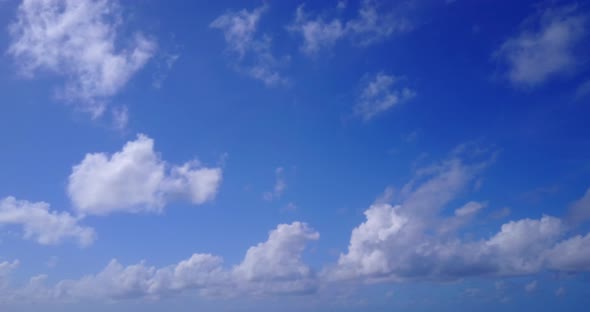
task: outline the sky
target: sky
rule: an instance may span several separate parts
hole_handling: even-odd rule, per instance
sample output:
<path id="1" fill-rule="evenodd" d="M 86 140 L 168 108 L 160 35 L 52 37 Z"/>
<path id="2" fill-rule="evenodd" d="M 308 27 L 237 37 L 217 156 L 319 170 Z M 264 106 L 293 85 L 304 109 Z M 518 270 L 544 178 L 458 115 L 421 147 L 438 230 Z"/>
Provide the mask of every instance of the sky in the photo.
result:
<path id="1" fill-rule="evenodd" d="M 327 1 L 232 1 L 2 0 L 0 6 L 0 311 L 496 311 L 585 311 L 590 303 L 590 126 L 590 5 L 582 1 L 351 0 Z"/>

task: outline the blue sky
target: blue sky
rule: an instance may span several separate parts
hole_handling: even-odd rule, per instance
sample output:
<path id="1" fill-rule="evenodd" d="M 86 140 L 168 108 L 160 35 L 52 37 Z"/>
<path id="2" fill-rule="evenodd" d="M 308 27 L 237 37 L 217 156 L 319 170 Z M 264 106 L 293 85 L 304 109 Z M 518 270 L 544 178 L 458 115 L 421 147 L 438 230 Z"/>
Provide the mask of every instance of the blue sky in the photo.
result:
<path id="1" fill-rule="evenodd" d="M 590 144 L 587 117 L 590 110 L 590 7 L 582 1 L 337 1 L 217 1 L 210 3 L 191 1 L 40 0 L 0 1 L 0 87 L 2 91 L 0 126 L 0 305 L 2 311 L 117 311 L 201 310 L 206 311 L 361 311 L 554 310 L 584 311 L 589 302 L 590 238 Z"/>

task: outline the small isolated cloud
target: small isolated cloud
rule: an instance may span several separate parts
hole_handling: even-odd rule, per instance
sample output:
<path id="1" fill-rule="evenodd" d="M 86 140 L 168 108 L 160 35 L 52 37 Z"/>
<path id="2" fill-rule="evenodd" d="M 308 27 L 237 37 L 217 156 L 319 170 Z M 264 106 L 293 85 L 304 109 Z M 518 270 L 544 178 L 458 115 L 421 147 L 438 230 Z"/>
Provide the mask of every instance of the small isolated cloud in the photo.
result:
<path id="1" fill-rule="evenodd" d="M 122 130 L 126 128 L 129 120 L 128 109 L 126 106 L 121 106 L 123 107 L 113 108 L 112 113 L 113 127 L 118 130 Z"/>
<path id="2" fill-rule="evenodd" d="M 508 207 L 504 207 L 500 209 L 495 211 L 491 214 L 491 217 L 494 219 L 502 219 L 508 217 L 512 213 L 510 208 Z"/>
<path id="3" fill-rule="evenodd" d="M 46 266 L 49 268 L 54 268 L 58 265 L 59 261 L 59 257 L 55 256 L 51 256 L 46 262 Z"/>
<path id="4" fill-rule="evenodd" d="M 566 289 L 562 286 L 560 287 L 555 291 L 555 295 L 559 297 L 561 297 L 565 296 L 566 292 Z"/>
<path id="5" fill-rule="evenodd" d="M 122 150 L 111 155 L 100 153 L 87 154 L 80 164 L 74 166 L 68 182 L 68 194 L 76 210 L 83 215 L 105 215 L 116 212 L 160 212 L 170 199 L 185 198 L 197 205 L 212 200 L 216 194 L 222 179 L 222 168 L 212 168 L 201 166 L 197 160 L 190 161 L 182 165 L 170 165 L 161 159 L 154 149 L 154 141 L 145 135 L 139 134 L 137 139 L 126 143 Z"/>
<path id="6" fill-rule="evenodd" d="M 525 291 L 529 293 L 535 292 L 538 286 L 538 282 L 535 280 L 525 285 Z"/>
<path id="7" fill-rule="evenodd" d="M 7 197 L 0 200 L 0 225 L 10 225 L 22 227 L 24 238 L 34 240 L 40 244 L 45 245 L 53 245 L 61 243 L 64 239 L 71 239 L 78 242 L 82 246 L 87 246 L 93 243 L 96 238 L 95 231 L 91 228 L 79 225 L 78 219 L 66 212 L 51 211 L 49 204 L 42 202 L 31 202 L 23 200 L 18 200 L 13 197 Z"/>
<path id="8" fill-rule="evenodd" d="M 230 11 L 220 16 L 210 23 L 210 27 L 222 31 L 226 42 L 228 51 L 234 56 L 236 69 L 255 79 L 260 80 L 268 86 L 274 86 L 286 83 L 287 79 L 280 74 L 278 70 L 285 61 L 277 59 L 272 53 L 271 48 L 272 39 L 267 35 L 258 35 L 258 24 L 262 14 L 266 12 L 268 8 L 267 6 L 262 6 L 250 11 L 243 9 L 239 11 Z"/>
<path id="9" fill-rule="evenodd" d="M 366 82 L 354 108 L 354 113 L 366 121 L 367 121 L 397 105 L 408 101 L 416 96 L 416 92 L 413 90 L 406 87 L 395 88 L 394 85 L 400 82 L 400 78 L 399 78 L 382 73 L 378 73 L 371 79 Z"/>
<path id="10" fill-rule="evenodd" d="M 577 48 L 587 35 L 587 28 L 588 16 L 580 12 L 576 5 L 563 7 L 545 9 L 526 19 L 521 28 L 520 32 L 504 42 L 494 54 L 496 59 L 506 66 L 506 77 L 514 85 L 520 87 L 534 87 L 539 85 L 551 78 L 569 73 L 575 70 L 577 65 L 581 63 L 580 56 L 586 57 L 585 53 L 578 55 Z"/>
<path id="11" fill-rule="evenodd" d="M 155 52 L 156 46 L 155 42 L 140 33 L 134 33 L 131 39 L 121 38 L 119 28 L 122 22 L 121 9 L 117 2 L 113 0 L 92 1 L 88 0 L 25 0 L 19 5 L 16 21 L 11 24 L 9 29 L 12 40 L 7 53 L 13 56 L 22 74 L 26 77 L 33 77 L 37 74 L 47 72 L 65 78 L 65 83 L 57 92 L 59 97 L 90 113 L 95 117 L 102 115 L 110 98 L 119 93 L 135 73 L 142 68 Z M 117 47 L 117 42 L 126 42 L 124 47 Z"/>
<path id="12" fill-rule="evenodd" d="M 273 199 L 277 199 L 281 197 L 287 186 L 284 176 L 284 169 L 281 167 L 279 167 L 275 169 L 275 183 L 274 187 L 272 191 L 265 192 L 263 195 L 263 198 L 268 201 L 272 201 Z"/>
<path id="13" fill-rule="evenodd" d="M 297 211 L 298 207 L 295 203 L 291 202 L 288 203 L 288 204 L 284 206 L 281 210 L 284 212 L 293 212 Z"/>
<path id="14" fill-rule="evenodd" d="M 337 42 L 342 39 L 347 38 L 360 45 L 368 45 L 372 43 L 380 41 L 391 36 L 396 33 L 408 32 L 412 27 L 411 23 L 405 18 L 399 15 L 395 15 L 391 10 L 384 10 L 378 1 L 364 0 L 360 5 L 355 17 L 347 20 L 340 18 L 334 18 L 327 20 L 322 17 L 311 18 L 302 5 L 297 8 L 294 22 L 287 28 L 292 32 L 301 34 L 303 41 L 301 48 L 302 52 L 308 55 L 316 55 L 320 50 L 330 48 Z M 342 10 L 346 8 L 346 2 L 339 2 L 337 7 Z"/>
<path id="15" fill-rule="evenodd" d="M 180 54 L 169 53 L 162 55 L 162 56 L 157 64 L 157 68 L 156 72 L 152 75 L 152 86 L 157 89 L 161 88 L 165 79 L 166 79 L 169 73 L 174 65 L 180 57 Z"/>

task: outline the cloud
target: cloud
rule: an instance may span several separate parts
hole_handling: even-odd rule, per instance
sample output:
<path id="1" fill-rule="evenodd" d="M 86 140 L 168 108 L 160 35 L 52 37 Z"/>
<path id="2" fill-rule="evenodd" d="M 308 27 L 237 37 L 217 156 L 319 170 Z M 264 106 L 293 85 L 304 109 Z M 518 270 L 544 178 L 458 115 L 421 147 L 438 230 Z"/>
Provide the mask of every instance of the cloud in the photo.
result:
<path id="1" fill-rule="evenodd" d="M 556 290 L 555 294 L 557 297 L 561 297 L 565 296 L 566 292 L 566 289 L 562 286 L 560 287 Z"/>
<path id="2" fill-rule="evenodd" d="M 316 286 L 315 276 L 312 270 L 302 262 L 301 256 L 308 241 L 319 239 L 319 234 L 304 223 L 294 222 L 290 224 L 280 224 L 270 232 L 267 240 L 248 249 L 242 262 L 231 269 L 223 268 L 223 258 L 209 254 L 198 253 L 176 264 L 159 268 L 149 266 L 143 261 L 134 265 L 124 266 L 114 259 L 100 272 L 94 275 L 88 275 L 76 280 L 64 280 L 45 290 L 55 298 L 80 300 L 84 299 L 115 300 L 134 298 L 157 298 L 181 293 L 188 290 L 199 290 L 202 295 L 213 293 L 222 293 L 226 296 L 240 294 L 296 294 L 314 291 Z"/>
<path id="3" fill-rule="evenodd" d="M 384 10 L 377 1 L 365 0 L 360 5 L 356 16 L 346 21 L 340 18 L 334 18 L 328 21 L 321 17 L 313 19 L 304 11 L 304 6 L 302 5 L 297 8 L 294 22 L 287 28 L 292 32 L 301 34 L 303 41 L 301 48 L 302 52 L 308 55 L 316 55 L 320 50 L 330 48 L 336 44 L 341 39 L 347 38 L 360 45 L 368 45 L 382 40 L 391 36 L 396 33 L 408 32 L 412 27 L 411 23 L 405 18 L 395 15 L 394 12 Z M 341 2 L 337 4 L 339 9 L 344 9 L 345 5 Z"/>
<path id="4" fill-rule="evenodd" d="M 453 217 L 446 217 L 444 213 L 450 203 L 457 202 L 462 194 L 469 189 L 483 169 L 489 165 L 489 160 L 468 160 L 456 152 L 449 160 L 416 171 L 416 177 L 402 188 L 401 197 L 395 205 L 380 201 L 373 204 L 365 212 L 366 220 L 352 231 L 347 252 L 341 254 L 336 264 L 325 269 L 322 275 L 329 280 L 359 279 L 372 282 L 387 281 L 435 280 L 442 281 L 477 276 L 508 276 L 533 274 L 546 270 L 577 272 L 590 270 L 590 234 L 563 239 L 570 229 L 564 221 L 558 218 L 545 215 L 538 219 L 521 219 L 504 223 L 497 233 L 488 238 L 465 240 L 460 238 L 461 230 L 476 213 L 483 208 L 483 204 L 471 201 L 455 211 Z"/>
<path id="5" fill-rule="evenodd" d="M 297 292 L 309 292 L 315 288 L 315 277 L 312 270 L 302 262 L 301 256 L 308 241 L 319 239 L 319 233 L 311 229 L 307 224 L 295 221 L 291 224 L 279 224 L 275 230 L 270 232 L 267 241 L 249 248 L 244 259 L 233 271 L 238 280 L 244 280 L 248 282 L 246 287 L 256 286 L 256 288 L 262 287 L 263 289 L 257 291 L 270 292 L 288 293 Z"/>
<path id="6" fill-rule="evenodd" d="M 529 293 L 535 292 L 538 286 L 538 282 L 535 280 L 525 285 L 525 291 Z"/>
<path id="7" fill-rule="evenodd" d="M 405 102 L 415 97 L 417 92 L 406 87 L 396 89 L 392 86 L 401 79 L 382 73 L 378 73 L 370 80 L 365 84 L 354 108 L 355 115 L 358 115 L 367 121 L 397 105 Z"/>
<path id="8" fill-rule="evenodd" d="M 586 271 L 590 270 L 590 233 L 583 236 L 579 235 L 572 237 L 557 244 L 548 252 L 547 257 L 550 267 L 555 270 L 573 272 Z"/>
<path id="9" fill-rule="evenodd" d="M 266 192 L 263 194 L 263 198 L 268 201 L 273 201 L 271 200 L 280 198 L 287 187 L 286 180 L 285 182 L 283 171 L 284 173 L 284 169 L 281 167 L 279 167 L 275 169 L 275 184 L 273 190 L 271 191 Z"/>
<path id="10" fill-rule="evenodd" d="M 222 172 L 220 168 L 210 168 L 201 166 L 198 161 L 191 161 L 181 165 L 170 165 L 161 159 L 154 149 L 154 140 L 140 133 L 135 141 L 127 142 L 122 150 L 111 155 L 100 153 L 87 154 L 80 164 L 74 166 L 68 182 L 68 194 L 76 210 L 83 215 L 105 215 L 116 212 L 160 212 L 171 199 L 185 198 L 196 205 L 212 200 L 216 194 L 222 179 Z"/>
<path id="11" fill-rule="evenodd" d="M 112 111 L 112 115 L 113 125 L 115 129 L 122 130 L 126 128 L 128 123 L 129 116 L 128 115 L 128 107 L 124 106 L 119 108 L 114 108 Z"/>
<path id="12" fill-rule="evenodd" d="M 210 286 L 223 281 L 224 275 L 221 268 L 222 260 L 218 257 L 208 254 L 194 254 L 188 259 L 182 261 L 175 265 L 159 268 L 148 266 L 144 262 L 134 265 L 124 266 L 114 259 L 98 274 L 86 276 L 78 280 L 66 280 L 58 282 L 54 289 L 55 296 L 59 298 L 80 299 L 124 299 L 146 297 L 156 298 L 174 292 L 190 289 L 196 289 Z"/>
<path id="13" fill-rule="evenodd" d="M 174 53 L 167 53 L 162 56 L 157 64 L 157 71 L 153 74 L 152 79 L 152 86 L 157 89 L 161 89 L 164 81 L 167 77 L 169 73 L 174 65 L 178 60 L 180 58 L 180 54 Z"/>
<path id="14" fill-rule="evenodd" d="M 581 61 L 578 57 L 576 49 L 587 35 L 586 29 L 587 16 L 579 12 L 576 5 L 556 8 L 549 8 L 539 12 L 525 20 L 519 33 L 506 40 L 494 54 L 495 59 L 506 65 L 506 76 L 513 85 L 521 87 L 534 87 L 539 85 L 551 78 L 571 73 Z"/>
<path id="15" fill-rule="evenodd" d="M 32 239 L 43 245 L 54 245 L 60 243 L 66 239 L 72 239 L 78 242 L 82 246 L 87 246 L 94 242 L 96 238 L 95 231 L 91 228 L 79 225 L 78 219 L 65 212 L 50 211 L 50 205 L 41 201 L 35 203 L 23 200 L 18 200 L 13 197 L 7 197 L 0 200 L 0 225 L 14 225 L 21 226 L 23 230 L 23 235 L 25 239 Z"/>
<path id="16" fill-rule="evenodd" d="M 85 0 L 24 0 L 19 7 L 16 20 L 9 28 L 12 41 L 7 52 L 14 57 L 21 73 L 27 77 L 33 77 L 38 73 L 49 72 L 65 78 L 65 85 L 57 91 L 60 97 L 97 117 L 103 113 L 110 98 L 119 93 L 135 73 L 144 66 L 154 53 L 157 44 L 140 33 L 134 33 L 131 40 L 121 39 L 119 28 L 122 22 L 121 10 L 116 1 L 106 0 L 93 1 Z M 122 40 L 128 44 L 123 48 L 117 47 L 116 43 Z"/>
<path id="17" fill-rule="evenodd" d="M 300 49 L 306 54 L 312 55 L 318 52 L 323 48 L 327 48 L 331 47 L 346 34 L 343 23 L 338 19 L 334 19 L 329 22 L 324 21 L 320 18 L 314 20 L 310 20 L 304 11 L 304 6 L 302 5 L 297 8 L 294 23 L 287 28 L 291 31 L 301 33 L 303 40 L 303 44 Z"/>
<path id="18" fill-rule="evenodd" d="M 570 205 L 568 212 L 568 220 L 573 223 L 578 224 L 590 220 L 590 188 L 586 190 L 586 191 L 583 197 Z"/>
<path id="19" fill-rule="evenodd" d="M 258 24 L 262 14 L 266 12 L 268 8 L 267 6 L 262 6 L 250 11 L 243 9 L 239 11 L 230 11 L 218 17 L 210 23 L 210 27 L 222 31 L 226 42 L 228 51 L 233 54 L 236 60 L 236 69 L 255 79 L 260 80 L 268 86 L 274 86 L 287 83 L 287 79 L 279 73 L 278 68 L 282 66 L 283 61 L 279 60 L 272 54 L 271 47 L 272 39 L 266 35 L 257 36 Z"/>

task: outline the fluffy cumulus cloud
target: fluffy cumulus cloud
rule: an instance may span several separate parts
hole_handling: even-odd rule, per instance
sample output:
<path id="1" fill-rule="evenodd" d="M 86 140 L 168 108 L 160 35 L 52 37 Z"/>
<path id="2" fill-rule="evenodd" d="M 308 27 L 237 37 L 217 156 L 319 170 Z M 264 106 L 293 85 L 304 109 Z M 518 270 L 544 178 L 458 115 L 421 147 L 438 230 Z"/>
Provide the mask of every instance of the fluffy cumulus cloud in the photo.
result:
<path id="1" fill-rule="evenodd" d="M 550 78 L 572 72 L 581 61 L 580 56 L 585 57 L 585 53 L 577 51 L 579 44 L 588 36 L 586 26 L 588 22 L 588 16 L 579 12 L 578 6 L 563 7 L 546 9 L 525 20 L 519 33 L 505 41 L 495 53 L 495 57 L 504 63 L 507 68 L 506 75 L 510 82 L 517 86 L 534 87 L 544 82 Z"/>
<path id="2" fill-rule="evenodd" d="M 115 0 L 24 0 L 19 7 L 16 20 L 9 28 L 12 39 L 8 53 L 14 57 L 24 76 L 33 77 L 36 73 L 49 72 L 64 77 L 66 83 L 58 92 L 60 97 L 97 116 L 101 115 L 105 109 L 108 99 L 118 93 L 135 73 L 145 65 L 155 51 L 155 43 L 140 33 L 136 33 L 129 41 L 119 36 L 119 26 L 122 20 L 120 8 Z M 122 41 L 128 44 L 123 48 L 117 47 L 117 42 Z"/>
<path id="3" fill-rule="evenodd" d="M 31 202 L 23 200 L 18 200 L 13 197 L 7 197 L 0 200 L 0 225 L 9 225 L 22 227 L 24 238 L 34 240 L 43 245 L 52 245 L 57 244 L 66 239 L 76 240 L 81 246 L 86 246 L 90 244 L 94 241 L 96 236 L 95 231 L 91 228 L 79 225 L 78 219 L 66 212 L 51 211 L 49 204 L 42 202 Z"/>
<path id="4" fill-rule="evenodd" d="M 233 274 L 240 284 L 259 292 L 292 293 L 306 293 L 314 290 L 316 286 L 315 273 L 301 259 L 302 254 L 308 241 L 319 239 L 319 233 L 310 228 L 306 223 L 295 222 L 291 224 L 279 224 L 275 230 L 270 232 L 267 241 L 249 248 L 243 261 L 234 268 Z"/>
<path id="5" fill-rule="evenodd" d="M 448 160 L 417 172 L 417 177 L 401 189 L 398 197 L 399 203 L 393 205 L 379 200 L 365 211 L 366 220 L 353 230 L 347 252 L 340 255 L 337 264 L 327 268 L 323 273 L 329 280 L 358 279 L 373 281 L 442 280 L 449 280 L 472 276 L 505 276 L 533 274 L 545 270 L 552 270 L 576 272 L 590 270 L 589 251 L 590 235 L 563 239 L 569 230 L 566 222 L 559 218 L 545 215 L 537 219 L 524 219 L 507 222 L 501 226 L 500 231 L 488 238 L 467 240 L 461 239 L 461 230 L 468 222 L 464 218 L 474 217 L 485 205 L 471 201 L 455 211 L 451 218 L 444 215 L 449 203 L 455 202 L 474 183 L 474 179 L 489 162 L 469 163 L 460 157 L 454 156 Z M 462 223 L 456 221 L 463 218 Z"/>
<path id="6" fill-rule="evenodd" d="M 178 198 L 185 198 L 198 205 L 213 199 L 216 194 L 222 179 L 222 168 L 212 168 L 201 166 L 198 161 L 191 161 L 181 165 L 170 165 L 164 161 L 160 157 L 154 150 L 154 142 L 151 138 L 140 134 L 136 140 L 128 142 L 122 150 L 111 155 L 100 153 L 87 154 L 80 164 L 74 166 L 68 182 L 68 193 L 75 208 L 81 215 L 105 215 L 115 212 L 159 212 L 171 200 Z"/>
<path id="7" fill-rule="evenodd" d="M 406 87 L 395 88 L 395 84 L 400 82 L 401 79 L 399 78 L 382 73 L 378 73 L 371 79 L 366 82 L 354 108 L 355 113 L 366 121 L 367 121 L 397 105 L 405 102 L 415 97 L 416 93 L 415 91 Z"/>
<path id="8" fill-rule="evenodd" d="M 197 291 L 203 295 L 220 294 L 231 296 L 240 294 L 255 295 L 307 293 L 317 288 L 314 271 L 303 263 L 302 256 L 307 242 L 319 239 L 319 234 L 304 223 L 295 222 L 290 224 L 281 224 L 271 231 L 267 240 L 249 249 L 241 263 L 231 268 L 224 268 L 222 258 L 209 254 L 195 253 L 189 258 L 172 265 L 159 268 L 150 266 L 143 262 L 133 265 L 125 266 L 114 259 L 99 273 L 85 276 L 79 279 L 63 280 L 51 286 L 46 286 L 43 279 L 36 283 L 34 298 L 65 300 L 118 300 L 134 298 L 146 298 L 155 299 L 188 291 Z M 31 289 L 26 288 L 12 291 L 16 294 L 21 293 L 32 299 Z M 5 267 L 10 267 L 10 262 L 0 263 L 0 278 Z"/>
<path id="9" fill-rule="evenodd" d="M 347 38 L 361 45 L 367 45 L 384 39 L 396 33 L 409 31 L 412 27 L 410 22 L 405 18 L 399 15 L 395 15 L 391 10 L 384 10 L 379 2 L 370 0 L 364 0 L 360 5 L 355 17 L 347 20 L 340 18 L 333 18 L 328 20 L 321 16 L 313 18 L 306 12 L 303 5 L 299 6 L 295 14 L 295 21 L 287 28 L 292 32 L 300 34 L 303 39 L 301 50 L 308 55 L 314 55 L 323 49 L 332 47 L 337 42 L 342 39 Z M 345 6 L 341 6 L 339 2 L 338 7 L 345 10 Z"/>
<path id="10" fill-rule="evenodd" d="M 273 86 L 283 84 L 287 82 L 286 78 L 280 74 L 279 69 L 284 62 L 274 56 L 271 50 L 271 38 L 267 35 L 262 35 L 258 34 L 258 24 L 261 17 L 268 9 L 267 5 L 251 10 L 243 9 L 239 11 L 230 11 L 223 14 L 210 23 L 210 27 L 222 31 L 227 45 L 228 51 L 235 56 L 235 66 L 237 70 L 253 78 L 261 81 L 268 86 Z"/>
<path id="11" fill-rule="evenodd" d="M 180 291 L 191 289 L 197 289 L 226 283 L 227 273 L 222 270 L 221 266 L 222 262 L 221 258 L 208 254 L 193 254 L 190 258 L 173 265 L 161 268 L 146 265 L 144 261 L 135 265 L 124 266 L 114 259 L 100 272 L 95 275 L 89 275 L 77 280 L 68 280 L 60 281 L 53 289 L 54 296 L 59 298 L 82 299 L 125 299 L 143 297 L 156 298 Z"/>

